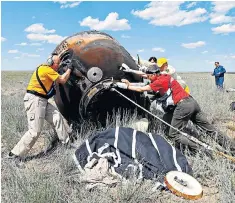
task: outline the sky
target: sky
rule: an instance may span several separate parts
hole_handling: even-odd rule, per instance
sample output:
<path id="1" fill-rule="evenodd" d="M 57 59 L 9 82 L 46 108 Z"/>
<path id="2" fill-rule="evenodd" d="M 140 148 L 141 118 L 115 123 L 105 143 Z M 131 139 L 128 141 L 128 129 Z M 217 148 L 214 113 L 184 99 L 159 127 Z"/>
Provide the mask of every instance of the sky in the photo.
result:
<path id="1" fill-rule="evenodd" d="M 154 56 L 157 58 L 165 57 L 169 60 L 169 64 L 175 67 L 177 71 L 182 72 L 194 71 L 203 72 L 211 72 L 214 68 L 214 62 L 218 61 L 229 71 L 235 72 L 235 1 L 231 1 L 227 2 L 219 1 L 214 2 L 210 1 L 156 1 L 152 2 L 148 1 L 127 1 L 111 2 L 85 1 L 81 2 L 77 1 L 71 2 L 59 1 L 3 1 L 1 4 L 1 70 L 33 70 L 40 64 L 46 61 L 48 56 L 61 41 L 67 37 L 79 32 L 89 30 L 97 30 L 105 32 L 109 34 L 117 40 L 131 55 L 135 57 L 139 54 L 141 59 L 148 60 L 149 57 Z"/>

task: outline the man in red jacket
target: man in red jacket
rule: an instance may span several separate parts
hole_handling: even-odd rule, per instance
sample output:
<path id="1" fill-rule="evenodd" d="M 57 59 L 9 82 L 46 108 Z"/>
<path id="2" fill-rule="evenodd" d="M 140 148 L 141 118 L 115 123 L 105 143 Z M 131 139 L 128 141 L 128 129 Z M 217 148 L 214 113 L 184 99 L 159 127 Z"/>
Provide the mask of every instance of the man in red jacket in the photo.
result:
<path id="1" fill-rule="evenodd" d="M 226 147 L 231 143 L 231 151 L 235 152 L 235 142 L 227 136 L 217 132 L 215 128 L 208 122 L 199 105 L 196 100 L 185 91 L 177 81 L 173 79 L 170 75 L 160 73 L 160 69 L 156 66 L 155 66 L 148 69 L 146 73 L 148 78 L 151 82 L 151 84 L 142 87 L 138 86 L 133 86 L 127 79 L 122 79 L 122 83 L 117 83 L 117 87 L 121 88 L 139 92 L 150 91 L 159 92 L 161 96 L 165 96 L 166 92 L 169 96 L 167 96 L 167 102 L 166 100 L 167 105 L 174 105 L 175 107 L 172 120 L 170 125 L 182 131 L 187 125 L 188 121 L 191 120 L 195 124 L 199 126 L 206 131 L 215 139 L 217 138 L 219 144 Z M 180 143 L 186 145 L 195 150 L 200 148 L 197 144 L 191 141 L 186 137 L 178 132 L 178 131 L 170 127 L 169 135 L 175 142 L 178 148 Z M 169 94 L 169 89 L 172 92 Z M 219 136 L 217 137 L 215 136 L 215 134 Z M 172 103 L 169 101 L 172 100 Z"/>

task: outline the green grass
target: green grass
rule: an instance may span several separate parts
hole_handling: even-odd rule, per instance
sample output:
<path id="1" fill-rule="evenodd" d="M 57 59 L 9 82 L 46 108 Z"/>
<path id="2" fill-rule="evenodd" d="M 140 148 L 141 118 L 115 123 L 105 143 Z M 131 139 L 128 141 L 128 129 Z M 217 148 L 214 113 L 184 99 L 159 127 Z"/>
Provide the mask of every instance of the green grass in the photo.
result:
<path id="1" fill-rule="evenodd" d="M 115 188 L 105 188 L 89 191 L 85 189 L 85 185 L 78 180 L 80 175 L 72 159 L 73 149 L 58 148 L 53 154 L 43 158 L 30 161 L 24 164 L 25 168 L 18 168 L 10 161 L 4 158 L 6 155 L 18 141 L 27 129 L 27 123 L 26 116 L 23 105 L 23 98 L 27 84 L 31 76 L 31 72 L 2 72 L 2 100 L 1 113 L 2 119 L 1 127 L 2 161 L 2 202 L 7 203 L 22 203 L 67 202 L 71 203 L 80 202 L 88 203 L 97 202 L 137 202 L 141 203 L 160 202 L 189 202 L 166 192 L 152 192 L 153 182 L 149 181 L 145 181 L 140 184 L 133 180 L 126 184 L 122 183 L 118 184 Z M 214 161 L 202 154 L 198 154 L 192 158 L 187 155 L 190 163 L 194 171 L 194 175 L 202 185 L 204 190 L 204 197 L 196 202 L 212 202 L 230 203 L 235 202 L 235 174 L 234 176 L 235 165 L 224 159 L 217 157 Z M 214 78 L 206 73 L 194 74 L 181 73 L 181 76 L 186 76 L 191 78 L 186 80 L 191 88 L 192 94 L 198 102 L 210 121 L 213 121 L 218 129 L 235 137 L 234 132 L 228 130 L 224 125 L 225 120 L 234 120 L 234 112 L 228 112 L 229 105 L 234 98 L 234 93 L 218 92 L 215 87 L 214 82 Z M 132 126 L 137 116 L 126 114 L 125 119 L 121 120 L 118 114 L 110 118 L 106 128 L 115 127 L 115 125 Z M 79 138 L 76 144 L 79 145 L 95 130 L 95 126 L 85 123 L 81 129 L 76 132 Z M 38 141 L 35 146 L 42 142 L 48 143 L 51 132 L 49 125 L 45 125 L 42 135 L 43 140 Z M 226 75 L 225 82 L 226 87 L 233 87 L 235 78 L 234 75 Z M 156 121 L 155 126 L 150 132 L 162 132 L 159 126 L 159 122 Z M 208 77 L 208 80 L 199 80 L 198 77 Z"/>

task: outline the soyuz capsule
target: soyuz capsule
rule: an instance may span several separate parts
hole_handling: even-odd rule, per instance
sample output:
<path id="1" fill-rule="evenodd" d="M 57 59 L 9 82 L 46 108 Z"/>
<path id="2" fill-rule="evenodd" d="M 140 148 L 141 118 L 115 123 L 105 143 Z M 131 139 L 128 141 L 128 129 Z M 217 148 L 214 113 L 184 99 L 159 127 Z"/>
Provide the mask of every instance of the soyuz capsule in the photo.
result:
<path id="1" fill-rule="evenodd" d="M 113 38 L 109 35 L 105 33 L 97 31 L 84 31 L 86 32 L 81 32 L 67 38 L 58 45 L 53 52 L 59 54 L 61 60 L 61 64 L 58 71 L 61 75 L 67 70 L 66 62 L 70 60 L 75 68 L 68 82 L 64 85 L 56 84 L 56 90 L 55 101 L 59 110 L 68 121 L 79 121 L 88 119 L 102 121 L 106 121 L 107 113 L 112 114 L 113 109 L 132 109 L 136 108 L 134 105 L 118 94 L 116 92 L 104 89 L 103 83 L 110 81 L 119 81 L 123 78 L 127 79 L 131 82 L 142 82 L 142 78 L 132 73 L 126 73 L 120 70 L 121 63 L 125 63 L 132 69 L 137 70 L 139 69 L 136 63 L 129 53 Z M 126 96 L 142 106 L 146 106 L 146 99 L 142 93 L 119 89 Z"/>

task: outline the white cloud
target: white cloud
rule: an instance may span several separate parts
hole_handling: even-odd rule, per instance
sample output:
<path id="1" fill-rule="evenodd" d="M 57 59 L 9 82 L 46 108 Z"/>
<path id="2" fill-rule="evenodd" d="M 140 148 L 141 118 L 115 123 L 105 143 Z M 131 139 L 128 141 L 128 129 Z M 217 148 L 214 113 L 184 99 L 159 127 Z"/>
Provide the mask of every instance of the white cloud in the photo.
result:
<path id="1" fill-rule="evenodd" d="M 130 36 L 126 35 L 121 35 L 122 38 L 130 38 Z"/>
<path id="2" fill-rule="evenodd" d="M 20 53 L 22 57 L 40 57 L 40 55 L 36 54 L 32 54 L 20 52 L 17 50 L 9 50 L 8 53 L 13 54 Z M 17 56 L 15 57 L 14 58 L 14 59 L 18 59 L 21 57 Z"/>
<path id="3" fill-rule="evenodd" d="M 210 64 L 214 64 L 214 61 L 205 60 L 207 61 L 204 61 Z"/>
<path id="4" fill-rule="evenodd" d="M 205 54 L 209 52 L 207 51 L 204 51 L 200 53 Z"/>
<path id="5" fill-rule="evenodd" d="M 28 34 L 27 37 L 29 40 L 36 41 L 42 41 L 53 44 L 58 44 L 66 38 L 67 37 L 63 37 L 58 35 L 52 35 L 38 34 L 30 33 L 32 34 Z"/>
<path id="6" fill-rule="evenodd" d="M 198 3 L 196 2 L 192 2 L 190 3 L 185 7 L 188 9 L 193 7 Z"/>
<path id="7" fill-rule="evenodd" d="M 229 56 L 233 59 L 235 59 L 235 55 L 233 55 Z"/>
<path id="8" fill-rule="evenodd" d="M 158 26 L 181 26 L 189 24 L 197 23 L 202 22 L 208 19 L 207 13 L 206 9 L 202 8 L 197 8 L 193 10 L 188 11 L 182 10 L 180 10 L 180 5 L 184 3 L 185 2 L 167 1 L 161 2 L 155 1 L 157 2 L 152 2 L 148 4 L 144 10 L 135 10 L 137 11 L 132 10 L 132 14 L 141 18 L 145 20 L 149 20 L 150 22 L 148 23 Z"/>
<path id="9" fill-rule="evenodd" d="M 157 48 L 152 48 L 152 51 L 162 52 L 166 52 L 164 51 L 166 50 L 160 47 L 155 47 Z"/>
<path id="10" fill-rule="evenodd" d="M 25 57 L 25 56 L 28 57 L 39 57 L 41 56 L 36 54 L 22 53 L 22 56 Z"/>
<path id="11" fill-rule="evenodd" d="M 230 33 L 235 32 L 235 24 L 231 24 L 231 23 L 229 24 L 224 24 L 224 25 L 213 28 L 212 27 L 212 31 L 215 33 L 213 34 L 226 34 Z"/>
<path id="12" fill-rule="evenodd" d="M 28 45 L 33 46 L 41 46 L 43 44 L 39 43 L 31 43 Z"/>
<path id="13" fill-rule="evenodd" d="M 227 23 L 231 22 L 235 22 L 235 17 L 226 15 L 230 10 L 235 8 L 235 2 L 229 1 L 231 2 L 217 1 L 216 2 L 212 2 L 213 7 L 212 12 L 210 15 L 210 23 L 213 24 Z"/>
<path id="14" fill-rule="evenodd" d="M 33 54 L 29 54 L 26 56 L 31 57 L 40 57 L 40 55 Z"/>
<path id="15" fill-rule="evenodd" d="M 37 17 L 33 16 L 32 15 L 32 19 L 35 19 Z"/>
<path id="16" fill-rule="evenodd" d="M 189 43 L 183 43 L 180 45 L 186 48 L 191 49 L 203 46 L 206 44 L 204 41 L 197 41 L 199 42 Z"/>
<path id="17" fill-rule="evenodd" d="M 234 8 L 235 8 L 235 2 L 233 1 L 216 1 L 212 2 L 212 3 L 214 7 L 213 10 L 215 12 L 222 13 L 226 13 L 230 10 Z"/>
<path id="18" fill-rule="evenodd" d="M 210 22 L 211 24 L 215 24 L 226 23 L 233 22 L 235 21 L 235 17 L 230 16 L 226 16 L 222 14 L 212 14 L 210 15 L 211 19 Z"/>
<path id="19" fill-rule="evenodd" d="M 15 45 L 22 46 L 26 46 L 28 44 L 24 42 L 23 42 L 19 44 L 15 44 Z"/>
<path id="20" fill-rule="evenodd" d="M 7 40 L 6 38 L 2 37 L 1 38 L 1 42 L 3 42 Z"/>
<path id="21" fill-rule="evenodd" d="M 45 29 L 42 23 L 36 23 L 38 24 L 33 24 L 26 28 L 25 30 L 26 32 L 39 33 L 45 33 L 43 34 L 48 33 L 53 33 L 57 30 L 53 29 L 51 30 Z"/>
<path id="22" fill-rule="evenodd" d="M 73 8 L 77 6 L 81 3 L 81 1 L 77 1 L 79 2 L 69 3 L 65 4 L 60 6 L 60 8 Z"/>
<path id="23" fill-rule="evenodd" d="M 20 52 L 17 50 L 9 50 L 8 53 L 13 54 Z"/>
<path id="24" fill-rule="evenodd" d="M 43 51 L 45 49 L 43 48 L 39 48 L 35 51 L 40 52 L 38 51 Z"/>
<path id="25" fill-rule="evenodd" d="M 79 5 L 82 1 L 71 2 L 67 1 L 55 1 L 53 2 L 61 4 L 60 8 L 63 8 L 61 9 L 66 8 L 73 8 Z"/>
<path id="26" fill-rule="evenodd" d="M 40 41 L 54 44 L 58 44 L 63 40 L 67 37 L 63 37 L 56 34 L 50 34 L 53 33 L 56 31 L 55 29 L 49 30 L 45 28 L 44 28 L 43 24 L 39 23 L 38 23 L 30 26 L 25 29 L 26 32 L 32 32 L 29 34 L 27 34 L 27 38 L 30 40 L 35 41 Z M 32 43 L 29 45 L 34 46 L 39 46 L 42 44 L 38 43 Z"/>
<path id="27" fill-rule="evenodd" d="M 226 55 L 222 54 L 217 54 L 212 57 L 216 59 L 215 61 L 225 61 L 222 63 L 225 63 L 234 59 L 235 59 L 235 54 L 229 53 L 231 54 Z"/>
<path id="28" fill-rule="evenodd" d="M 229 54 L 231 55 L 224 55 L 223 57 L 226 59 L 235 59 L 235 55 L 233 54 Z"/>
<path id="29" fill-rule="evenodd" d="M 65 4 L 68 2 L 66 1 L 54 1 L 54 3 Z"/>
<path id="30" fill-rule="evenodd" d="M 99 18 L 93 18 L 90 16 L 89 16 L 85 18 L 80 22 L 80 26 L 86 26 L 91 28 L 89 29 L 100 30 L 110 30 L 114 31 L 123 30 L 127 30 L 131 29 L 130 25 L 128 24 L 128 20 L 126 19 L 118 19 L 119 15 L 118 13 L 114 12 L 110 13 L 109 13 L 107 17 L 106 17 L 104 21 L 100 21 Z"/>
<path id="31" fill-rule="evenodd" d="M 221 59 L 221 58 L 228 59 L 230 57 L 228 55 L 220 54 L 216 54 L 215 56 L 214 54 L 214 58 Z"/>
<path id="32" fill-rule="evenodd" d="M 140 50 L 137 51 L 139 52 L 144 52 L 144 49 L 140 49 Z"/>

